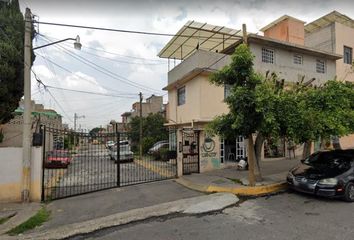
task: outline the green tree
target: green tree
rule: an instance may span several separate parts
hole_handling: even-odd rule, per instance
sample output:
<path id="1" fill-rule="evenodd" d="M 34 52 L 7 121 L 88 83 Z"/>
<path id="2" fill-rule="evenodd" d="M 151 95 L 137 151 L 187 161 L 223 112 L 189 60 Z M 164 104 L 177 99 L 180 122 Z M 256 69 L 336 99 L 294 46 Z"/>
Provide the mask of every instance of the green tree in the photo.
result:
<path id="1" fill-rule="evenodd" d="M 130 123 L 130 128 L 129 135 L 131 139 L 132 143 L 132 147 L 134 151 L 137 151 L 139 144 L 140 122 L 142 119 L 143 130 L 143 134 L 142 143 L 143 153 L 146 153 L 153 145 L 155 143 L 159 141 L 168 139 L 168 132 L 164 126 L 165 121 L 164 117 L 157 113 L 155 114 L 150 114 L 146 117 L 141 118 L 139 117 L 133 117 Z"/>
<path id="2" fill-rule="evenodd" d="M 104 128 L 100 127 L 96 127 L 92 129 L 89 131 L 90 136 L 93 136 L 91 137 L 95 136 L 101 131 L 106 130 Z"/>
<path id="3" fill-rule="evenodd" d="M 214 84 L 221 86 L 230 85 L 231 87 L 230 95 L 225 100 L 229 108 L 229 113 L 216 117 L 210 125 L 210 129 L 214 132 L 226 138 L 235 138 L 241 135 L 247 139 L 247 143 L 249 170 L 249 177 L 250 185 L 254 185 L 256 179 L 260 181 L 261 177 L 259 166 L 255 160 L 255 154 L 253 138 L 253 134 L 258 132 L 262 128 L 270 127 L 263 132 L 274 132 L 273 130 L 275 122 L 272 116 L 264 116 L 256 104 L 256 100 L 258 96 L 256 90 L 257 86 L 262 83 L 264 79 L 261 75 L 254 72 L 253 67 L 253 61 L 254 57 L 246 44 L 241 44 L 236 48 L 234 53 L 231 57 L 231 64 L 211 75 L 210 81 Z M 273 100 L 270 96 L 267 100 Z M 233 131 L 229 131 L 231 127 Z"/>
<path id="4" fill-rule="evenodd" d="M 24 66 L 23 63 L 24 55 L 23 57 L 24 47 L 24 19 L 22 14 L 20 11 L 18 0 L 7 1 L 0 1 L 0 83 L 0 124 L 8 122 L 13 116 L 13 112 L 18 106 L 19 101 L 23 95 L 23 70 Z M 34 60 L 34 54 L 32 54 L 32 64 Z M 33 38 L 34 36 L 34 30 L 33 32 Z"/>
<path id="5" fill-rule="evenodd" d="M 307 143 L 315 140 L 320 137 L 325 139 L 334 136 L 342 136 L 354 132 L 354 89 L 353 84 L 336 81 L 329 81 L 321 87 L 312 87 L 307 83 L 292 84 L 288 83 L 284 84 L 285 80 L 279 81 L 275 74 L 263 76 L 254 72 L 253 67 L 253 56 L 249 49 L 246 45 L 242 44 L 236 48 L 230 65 L 226 66 L 221 70 L 211 75 L 210 81 L 217 85 L 231 85 L 230 95 L 225 100 L 229 108 L 229 113 L 216 117 L 209 125 L 209 129 L 225 138 L 235 138 L 241 135 L 248 139 L 249 179 L 252 186 L 256 180 L 261 179 L 259 164 L 263 142 L 267 138 L 277 139 L 283 137 L 298 143 Z M 256 136 L 255 145 L 252 136 Z"/>

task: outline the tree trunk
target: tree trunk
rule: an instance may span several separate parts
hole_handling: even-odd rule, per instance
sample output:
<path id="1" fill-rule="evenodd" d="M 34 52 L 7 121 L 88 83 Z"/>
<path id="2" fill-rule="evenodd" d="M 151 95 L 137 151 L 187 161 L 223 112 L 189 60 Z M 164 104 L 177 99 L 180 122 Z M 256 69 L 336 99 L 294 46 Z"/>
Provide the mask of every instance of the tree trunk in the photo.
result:
<path id="1" fill-rule="evenodd" d="M 255 152 L 255 164 L 256 162 L 255 169 L 256 181 L 262 181 L 262 176 L 260 166 L 261 157 L 262 153 L 262 149 L 265 138 L 264 137 L 261 133 L 258 133 L 255 142 L 254 150 Z"/>
<path id="2" fill-rule="evenodd" d="M 256 179 L 254 171 L 255 164 L 254 153 L 254 147 L 252 135 L 251 133 L 248 137 L 247 142 L 248 163 L 248 173 L 249 185 L 251 186 L 255 186 Z"/>
<path id="3" fill-rule="evenodd" d="M 309 155 L 310 157 L 312 145 L 312 141 L 308 141 L 304 143 L 303 154 L 302 158 L 304 159 L 308 157 Z"/>
<path id="4" fill-rule="evenodd" d="M 339 150 L 341 149 L 340 141 L 338 137 L 333 137 L 332 142 L 334 149 Z"/>

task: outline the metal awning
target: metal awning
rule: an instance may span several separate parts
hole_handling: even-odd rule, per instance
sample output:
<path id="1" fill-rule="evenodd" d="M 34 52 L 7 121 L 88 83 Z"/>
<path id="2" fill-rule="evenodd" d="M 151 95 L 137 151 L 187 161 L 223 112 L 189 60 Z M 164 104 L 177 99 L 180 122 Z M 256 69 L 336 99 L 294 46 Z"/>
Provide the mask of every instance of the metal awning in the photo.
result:
<path id="1" fill-rule="evenodd" d="M 240 34 L 240 30 L 233 29 L 221 26 L 217 26 L 209 24 L 192 21 L 188 21 L 175 35 L 165 46 L 159 53 L 158 56 L 161 58 L 176 59 L 181 60 L 185 59 L 198 49 L 202 49 L 202 50 L 219 52 L 228 47 L 237 41 L 242 37 Z"/>
<path id="2" fill-rule="evenodd" d="M 347 26 L 354 28 L 354 20 L 347 16 L 340 13 L 336 11 L 334 11 L 310 23 L 305 26 L 305 32 L 309 33 L 321 28 L 325 27 L 334 22 L 338 22 Z"/>

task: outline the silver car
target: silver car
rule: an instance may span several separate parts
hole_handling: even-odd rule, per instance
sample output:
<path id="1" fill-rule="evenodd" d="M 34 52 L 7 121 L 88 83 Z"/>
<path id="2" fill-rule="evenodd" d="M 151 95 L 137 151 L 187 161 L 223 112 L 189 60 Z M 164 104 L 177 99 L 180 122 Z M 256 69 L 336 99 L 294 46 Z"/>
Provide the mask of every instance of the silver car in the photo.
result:
<path id="1" fill-rule="evenodd" d="M 119 153 L 120 157 L 120 162 L 132 162 L 134 159 L 134 155 L 132 151 L 131 150 L 130 145 L 128 141 L 124 140 L 125 141 L 120 141 L 119 146 L 120 144 L 120 149 Z M 117 156 L 117 146 L 116 144 L 109 149 L 109 153 L 110 159 L 115 161 L 116 162 L 118 161 Z"/>

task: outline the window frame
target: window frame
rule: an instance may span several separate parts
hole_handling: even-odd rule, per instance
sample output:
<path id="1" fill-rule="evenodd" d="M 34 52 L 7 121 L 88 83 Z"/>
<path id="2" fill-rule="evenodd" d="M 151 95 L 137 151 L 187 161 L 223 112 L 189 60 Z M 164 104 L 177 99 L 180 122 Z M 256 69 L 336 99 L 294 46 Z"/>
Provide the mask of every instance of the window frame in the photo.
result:
<path id="1" fill-rule="evenodd" d="M 343 48 L 343 60 L 344 64 L 348 64 L 352 65 L 353 61 L 353 48 L 349 47 L 344 45 Z M 346 50 L 349 50 L 349 59 L 346 58 Z"/>
<path id="2" fill-rule="evenodd" d="M 177 89 L 177 106 L 180 106 L 185 104 L 186 102 L 186 90 L 185 86 L 183 86 Z M 181 91 L 183 91 L 184 98 L 183 99 L 183 103 L 181 98 L 180 95 Z"/>
<path id="3" fill-rule="evenodd" d="M 326 67 L 327 69 L 326 65 L 326 61 L 323 59 L 316 59 L 316 67 L 315 65 L 316 69 L 316 73 L 325 74 L 327 70 Z M 319 62 L 323 62 L 323 71 L 320 71 L 318 66 Z"/>
<path id="4" fill-rule="evenodd" d="M 299 65 L 303 65 L 303 55 L 299 54 L 294 54 L 293 57 L 293 64 Z M 300 59 L 300 63 L 295 61 L 297 60 Z"/>
<path id="5" fill-rule="evenodd" d="M 261 52 L 261 60 L 263 63 L 274 64 L 276 63 L 276 58 L 275 56 L 276 54 L 274 49 L 265 47 L 262 47 Z M 272 61 L 265 60 L 268 56 Z M 271 55 L 267 55 L 264 54 L 269 54 L 272 53 L 272 57 Z M 271 56 L 271 59 L 270 57 Z"/>

